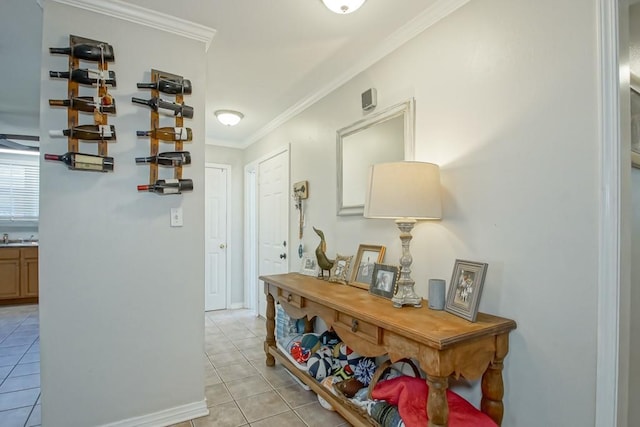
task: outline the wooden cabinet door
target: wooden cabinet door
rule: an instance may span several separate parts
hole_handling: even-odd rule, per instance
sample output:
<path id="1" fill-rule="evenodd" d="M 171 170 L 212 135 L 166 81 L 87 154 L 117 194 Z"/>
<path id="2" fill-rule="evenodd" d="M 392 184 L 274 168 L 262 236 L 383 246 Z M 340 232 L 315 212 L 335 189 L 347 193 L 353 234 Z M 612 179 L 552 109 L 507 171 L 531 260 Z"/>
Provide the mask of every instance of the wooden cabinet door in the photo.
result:
<path id="1" fill-rule="evenodd" d="M 16 298 L 20 296 L 20 259 L 0 259 L 0 299 L 9 298 Z"/>
<path id="2" fill-rule="evenodd" d="M 21 260 L 20 283 L 21 290 L 20 296 L 25 297 L 38 297 L 38 248 L 23 248 L 21 251 Z"/>

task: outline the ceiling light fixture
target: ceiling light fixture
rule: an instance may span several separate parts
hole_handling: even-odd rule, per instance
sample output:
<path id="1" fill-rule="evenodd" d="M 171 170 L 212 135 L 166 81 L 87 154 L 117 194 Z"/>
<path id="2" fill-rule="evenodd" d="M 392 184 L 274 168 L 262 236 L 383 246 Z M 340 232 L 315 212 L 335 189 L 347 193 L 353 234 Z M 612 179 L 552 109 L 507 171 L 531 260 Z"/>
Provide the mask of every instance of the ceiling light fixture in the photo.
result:
<path id="1" fill-rule="evenodd" d="M 325 6 L 332 11 L 339 14 L 347 14 L 355 11 L 363 5 L 366 0 L 322 0 Z"/>
<path id="2" fill-rule="evenodd" d="M 218 110 L 214 113 L 219 122 L 227 126 L 233 126 L 237 125 L 244 116 L 243 114 L 237 111 L 231 110 Z"/>

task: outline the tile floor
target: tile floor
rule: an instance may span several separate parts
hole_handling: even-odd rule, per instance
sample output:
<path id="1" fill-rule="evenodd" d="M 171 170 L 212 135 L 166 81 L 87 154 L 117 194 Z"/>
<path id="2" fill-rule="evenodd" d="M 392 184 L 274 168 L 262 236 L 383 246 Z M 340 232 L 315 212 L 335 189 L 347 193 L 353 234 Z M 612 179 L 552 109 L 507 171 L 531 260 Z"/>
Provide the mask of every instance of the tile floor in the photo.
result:
<path id="1" fill-rule="evenodd" d="M 41 422 L 40 411 L 40 355 L 38 305 L 0 306 L 0 426 L 7 427 L 25 427 L 40 426 Z"/>
<path id="2" fill-rule="evenodd" d="M 209 416 L 177 424 L 172 427 L 338 427 L 349 427 L 348 423 L 336 413 L 325 410 L 320 405 L 315 394 L 300 387 L 278 363 L 275 368 L 266 368 L 263 344 L 266 331 L 264 319 L 256 318 L 249 310 L 230 310 L 205 313 L 205 351 L 204 358 L 205 392 L 210 412 Z M 0 427 L 29 427 L 40 426 L 40 364 L 38 305 L 0 306 Z"/>
<path id="3" fill-rule="evenodd" d="M 263 346 L 266 330 L 264 319 L 256 318 L 249 310 L 228 310 L 205 313 L 205 392 L 210 412 L 209 416 L 181 423 L 173 427 L 237 427 L 241 426 L 262 427 L 349 427 L 348 423 L 336 413 L 326 410 L 319 405 L 316 394 L 305 390 L 295 382 L 278 362 L 274 368 L 266 367 Z"/>

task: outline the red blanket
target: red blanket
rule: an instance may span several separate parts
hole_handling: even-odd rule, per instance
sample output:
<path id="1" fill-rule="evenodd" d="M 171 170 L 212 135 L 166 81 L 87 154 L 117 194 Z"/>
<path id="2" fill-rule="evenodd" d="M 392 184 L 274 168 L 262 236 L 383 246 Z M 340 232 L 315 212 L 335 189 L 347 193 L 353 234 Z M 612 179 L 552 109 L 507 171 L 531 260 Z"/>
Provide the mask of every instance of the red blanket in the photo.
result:
<path id="1" fill-rule="evenodd" d="M 426 427 L 428 418 L 426 412 L 428 389 L 425 379 L 402 376 L 377 383 L 372 393 L 372 397 L 377 400 L 385 400 L 390 404 L 398 406 L 399 413 L 406 427 Z M 496 423 L 487 415 L 480 411 L 455 392 L 447 390 L 447 397 L 449 412 L 448 427 L 497 427 Z"/>

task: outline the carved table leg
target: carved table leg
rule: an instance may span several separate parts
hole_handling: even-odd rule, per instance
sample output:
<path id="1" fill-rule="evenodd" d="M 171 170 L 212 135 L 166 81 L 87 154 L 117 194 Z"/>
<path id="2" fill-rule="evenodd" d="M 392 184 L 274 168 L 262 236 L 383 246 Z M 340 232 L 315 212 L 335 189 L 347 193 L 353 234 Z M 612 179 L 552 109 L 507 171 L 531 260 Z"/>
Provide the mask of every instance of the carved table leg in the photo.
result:
<path id="1" fill-rule="evenodd" d="M 503 361 L 508 351 L 508 335 L 504 334 L 496 337 L 496 354 L 493 362 L 487 368 L 482 378 L 482 382 L 481 386 L 482 390 L 481 411 L 488 415 L 499 425 L 501 425 L 504 411 L 504 406 L 502 401 L 504 394 L 504 390 L 502 373 L 503 367 Z"/>
<path id="2" fill-rule="evenodd" d="M 266 366 L 275 366 L 275 358 L 269 352 L 269 347 L 276 347 L 275 332 L 275 307 L 274 298 L 268 291 L 267 286 L 265 286 L 266 298 L 267 298 L 266 313 L 266 338 L 264 344 L 264 348 L 266 356 Z"/>
<path id="3" fill-rule="evenodd" d="M 447 426 L 448 418 L 448 405 L 446 395 L 446 391 L 448 387 L 448 378 L 444 377 L 439 377 L 427 375 L 427 384 L 429 389 L 427 405 L 428 427 L 443 427 Z"/>

